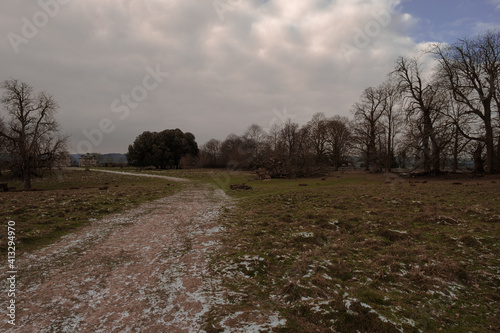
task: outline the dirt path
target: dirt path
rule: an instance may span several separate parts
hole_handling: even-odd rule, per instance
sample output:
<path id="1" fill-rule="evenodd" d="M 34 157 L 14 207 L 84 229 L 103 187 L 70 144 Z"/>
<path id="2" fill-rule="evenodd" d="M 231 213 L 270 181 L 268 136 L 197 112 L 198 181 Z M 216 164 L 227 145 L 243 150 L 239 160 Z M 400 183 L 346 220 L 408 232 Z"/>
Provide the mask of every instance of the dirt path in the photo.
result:
<path id="1" fill-rule="evenodd" d="M 127 172 L 114 171 L 97 169 L 90 169 L 90 171 L 95 172 L 102 172 L 107 173 L 120 174 L 132 176 L 146 177 L 155 178 L 159 178 L 173 181 L 178 182 L 189 182 L 190 180 L 184 178 L 180 178 L 167 176 L 159 175 L 143 174 Z M 77 170 L 86 170 L 84 169 L 78 168 Z"/>
<path id="2" fill-rule="evenodd" d="M 210 277 L 208 261 L 211 253 L 218 248 L 222 230 L 217 221 L 220 211 L 231 202 L 222 190 L 215 190 L 205 185 L 187 184 L 186 189 L 175 195 L 145 204 L 133 210 L 95 221 L 89 226 L 73 234 L 68 235 L 56 243 L 32 254 L 18 258 L 18 280 L 16 300 L 16 327 L 8 325 L 5 310 L 7 302 L 7 285 L 4 278 L 0 283 L 1 291 L 0 298 L 2 318 L 0 322 L 0 331 L 15 332 L 200 332 L 203 317 L 213 305 L 223 303 L 226 295 L 219 283 Z M 7 272 L 4 265 L 0 271 Z"/>

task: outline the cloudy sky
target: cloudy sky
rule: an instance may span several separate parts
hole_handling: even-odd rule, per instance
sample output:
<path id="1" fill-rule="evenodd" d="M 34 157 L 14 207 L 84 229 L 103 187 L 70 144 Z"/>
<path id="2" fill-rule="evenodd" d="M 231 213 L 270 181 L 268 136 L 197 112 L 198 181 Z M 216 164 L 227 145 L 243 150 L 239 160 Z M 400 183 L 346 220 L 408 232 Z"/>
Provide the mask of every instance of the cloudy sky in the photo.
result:
<path id="1" fill-rule="evenodd" d="M 398 56 L 416 54 L 431 42 L 452 42 L 459 38 L 500 26 L 500 0 L 203 0 L 2 0 L 0 6 L 0 80 L 16 78 L 53 95 L 60 105 L 58 118 L 65 131 L 71 135 L 71 152 L 126 152 L 129 144 L 142 132 L 176 128 L 194 133 L 200 145 L 212 138 L 223 139 L 232 132 L 240 135 L 252 122 L 268 128 L 289 118 L 303 125 L 317 112 L 324 112 L 328 117 L 337 114 L 349 116 L 351 107 L 365 87 L 379 84 L 392 69 Z"/>

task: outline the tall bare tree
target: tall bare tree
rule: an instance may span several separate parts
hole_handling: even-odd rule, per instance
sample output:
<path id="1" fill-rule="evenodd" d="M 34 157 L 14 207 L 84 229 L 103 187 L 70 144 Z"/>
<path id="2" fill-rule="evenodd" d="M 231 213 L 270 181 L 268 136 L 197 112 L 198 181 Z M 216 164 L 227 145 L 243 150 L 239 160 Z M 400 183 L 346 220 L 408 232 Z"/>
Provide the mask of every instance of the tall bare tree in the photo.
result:
<path id="1" fill-rule="evenodd" d="M 424 73 L 422 73 L 422 64 L 417 58 L 410 58 L 400 57 L 397 61 L 396 67 L 393 73 L 398 76 L 400 88 L 405 95 L 406 109 L 409 116 L 417 115 L 417 119 L 421 122 L 423 131 L 422 136 L 423 167 L 426 172 L 440 173 L 440 147 L 435 129 L 433 125 L 437 117 L 444 107 L 443 92 L 437 83 L 425 79 Z"/>
<path id="2" fill-rule="evenodd" d="M 471 140 L 463 136 L 460 132 L 461 130 L 470 134 L 472 128 L 480 128 L 480 126 L 475 125 L 471 116 L 466 113 L 466 109 L 464 105 L 455 101 L 450 91 L 450 96 L 446 111 L 447 116 L 452 125 L 451 144 L 449 148 L 452 158 L 452 172 L 457 172 L 459 165 L 459 157 L 466 149 L 471 141 Z M 475 167 L 476 170 L 481 168 Z"/>
<path id="3" fill-rule="evenodd" d="M 332 118 L 327 120 L 326 125 L 326 138 L 328 151 L 335 171 L 339 171 L 338 170 L 343 161 L 345 161 L 348 154 L 350 145 L 351 133 L 349 127 L 349 120 L 345 117 L 341 117 L 337 115 Z"/>
<path id="4" fill-rule="evenodd" d="M 202 146 L 201 151 L 205 154 L 206 154 L 208 158 L 207 165 L 209 166 L 216 167 L 220 165 L 218 164 L 221 152 L 220 151 L 221 147 L 221 143 L 219 140 L 215 139 L 211 139 L 206 143 Z"/>
<path id="5" fill-rule="evenodd" d="M 327 157 L 326 154 L 327 136 L 327 132 L 326 128 L 327 120 L 326 116 L 323 113 L 319 112 L 314 114 L 311 120 L 307 124 L 309 136 L 309 139 L 314 150 L 315 154 L 316 163 L 319 164 L 326 162 Z"/>
<path id="6" fill-rule="evenodd" d="M 246 148 L 249 154 L 251 159 L 250 163 L 252 166 L 256 164 L 261 160 L 261 156 L 263 149 L 264 141 L 266 136 L 265 132 L 261 126 L 257 124 L 251 124 L 246 130 L 243 136 L 246 144 Z"/>
<path id="7" fill-rule="evenodd" d="M 403 118 L 401 112 L 401 93 L 396 80 L 390 77 L 387 81 L 383 83 L 380 87 L 385 93 L 386 97 L 384 104 L 384 111 L 382 123 L 385 134 L 385 149 L 383 159 L 385 168 L 387 172 L 391 172 L 392 166 L 395 161 L 395 153 L 396 137 L 401 130 L 401 126 L 403 123 Z"/>
<path id="8" fill-rule="evenodd" d="M 486 160 L 487 172 L 492 173 L 498 171 L 495 155 L 495 122 L 494 115 L 499 113 L 499 102 L 500 52 L 500 30 L 493 30 L 471 38 L 464 38 L 451 45 L 445 46 L 436 46 L 433 51 L 439 61 L 442 75 L 446 78 L 448 86 L 456 102 L 464 105 L 467 109 L 466 113 L 477 119 L 481 124 L 482 133 L 478 135 L 459 128 L 461 133 L 469 139 L 484 143 L 486 150 Z"/>
<path id="9" fill-rule="evenodd" d="M 387 95 L 385 91 L 380 87 L 370 87 L 365 89 L 361 97 L 360 101 L 354 104 L 353 110 L 358 141 L 360 149 L 365 158 L 365 169 L 368 170 L 372 168 L 371 170 L 376 172 L 379 171 L 380 160 L 379 157 L 379 152 L 377 148 L 377 136 L 379 135 L 381 126 L 380 120 L 384 113 Z"/>
<path id="10" fill-rule="evenodd" d="M 50 165 L 55 158 L 66 149 L 67 136 L 61 135 L 59 125 L 55 118 L 55 113 L 59 107 L 53 97 L 43 92 L 35 93 L 31 85 L 12 79 L 3 82 L 0 87 L 4 90 L 1 100 L 3 106 L 7 114 L 7 119 L 4 126 L 0 128 L 0 136 L 6 140 L 8 149 L 12 162 L 11 168 L 20 173 L 24 182 L 24 188 L 31 189 L 31 176 L 41 168 Z"/>

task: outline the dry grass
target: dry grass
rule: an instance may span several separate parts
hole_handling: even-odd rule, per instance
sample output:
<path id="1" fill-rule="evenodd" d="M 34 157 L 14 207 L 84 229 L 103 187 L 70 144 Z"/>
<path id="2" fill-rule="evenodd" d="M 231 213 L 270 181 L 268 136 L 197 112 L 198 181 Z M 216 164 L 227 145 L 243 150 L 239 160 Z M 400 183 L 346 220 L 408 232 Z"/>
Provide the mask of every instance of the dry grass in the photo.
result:
<path id="1" fill-rule="evenodd" d="M 226 211 L 221 221 L 228 227 L 223 249 L 213 258 L 212 269 L 237 296 L 229 300 L 230 304 L 213 309 L 207 316 L 207 331 L 219 332 L 216 323 L 231 313 L 244 312 L 279 313 L 287 322 L 276 332 L 425 332 L 429 331 L 478 332 L 500 332 L 500 292 L 500 249 L 500 176 L 423 179 L 404 179 L 391 175 L 340 172 L 331 174 L 327 179 L 249 181 L 253 176 L 249 173 L 189 170 L 171 170 L 151 173 L 199 180 L 221 186 L 236 199 L 236 207 Z M 119 211 L 144 201 L 171 194 L 181 186 L 166 186 L 167 181 L 107 174 L 87 173 L 79 171 L 35 181 L 35 186 L 46 190 L 36 192 L 0 193 L 0 205 L 4 221 L 16 220 L 21 249 L 29 250 L 45 244 L 99 216 Z M 246 182 L 254 188 L 250 191 L 229 191 L 229 184 Z M 3 237 L 0 250 L 5 252 Z"/>
<path id="2" fill-rule="evenodd" d="M 234 291 L 243 292 L 246 296 L 231 307 L 218 309 L 209 314 L 212 319 L 236 311 L 250 311 L 258 308 L 262 311 L 279 312 L 287 321 L 282 332 L 390 332 L 394 331 L 423 332 L 431 331 L 478 332 L 499 331 L 499 284 L 500 189 L 497 176 L 475 178 L 401 179 L 392 175 L 373 175 L 362 173 L 335 173 L 326 179 L 254 181 L 250 183 L 252 191 L 229 191 L 238 201 L 238 208 L 227 213 L 224 219 L 228 229 L 224 250 L 213 260 L 213 267 Z M 233 173 L 231 183 L 247 182 L 251 175 Z"/>
<path id="3" fill-rule="evenodd" d="M 119 212 L 137 205 L 143 202 L 172 194 L 180 189 L 180 185 L 160 179 L 128 176 L 77 170 L 65 170 L 50 174 L 43 178 L 34 179 L 33 186 L 37 191 L 18 191 L 0 192 L 0 205 L 3 235 L 7 234 L 7 221 L 12 220 L 16 222 L 16 244 L 19 251 L 30 251 L 52 242 L 56 240 L 63 235 L 87 224 L 91 221 L 107 214 Z M 22 188 L 22 183 L 18 180 L 4 176 L 0 182 L 8 183 L 10 187 Z M 0 241 L 0 253 L 7 251 L 6 238 L 2 237 Z"/>

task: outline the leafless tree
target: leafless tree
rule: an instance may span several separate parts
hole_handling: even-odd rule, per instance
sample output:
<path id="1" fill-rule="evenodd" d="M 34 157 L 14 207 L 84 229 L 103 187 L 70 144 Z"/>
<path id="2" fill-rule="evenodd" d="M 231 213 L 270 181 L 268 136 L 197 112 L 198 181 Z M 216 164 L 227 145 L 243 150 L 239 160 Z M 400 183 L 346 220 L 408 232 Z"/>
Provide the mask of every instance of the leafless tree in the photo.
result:
<path id="1" fill-rule="evenodd" d="M 484 143 L 486 150 L 486 160 L 487 172 L 492 173 L 498 171 L 496 164 L 495 151 L 495 130 L 498 131 L 495 125 L 495 113 L 498 117 L 499 106 L 500 56 L 500 30 L 493 30 L 471 38 L 464 38 L 449 46 L 443 46 L 437 45 L 432 51 L 436 56 L 440 64 L 441 73 L 446 79 L 448 87 L 452 94 L 455 101 L 465 106 L 467 114 L 477 119 L 481 124 L 481 133 L 471 133 L 459 127 L 460 133 L 469 139 Z"/>
<path id="2" fill-rule="evenodd" d="M 449 149 L 452 160 L 452 172 L 457 172 L 459 165 L 459 157 L 465 152 L 471 141 L 460 133 L 461 129 L 466 132 L 471 133 L 471 128 L 480 128 L 474 122 L 470 115 L 467 114 L 466 109 L 464 105 L 455 101 L 450 91 L 450 95 L 445 113 L 449 119 L 451 126 L 451 143 Z"/>
<path id="3" fill-rule="evenodd" d="M 247 168 L 251 159 L 246 148 L 244 139 L 236 134 L 232 133 L 227 136 L 225 140 L 221 143 L 220 152 L 220 163 L 226 167 L 235 169 L 238 168 Z"/>
<path id="4" fill-rule="evenodd" d="M 311 177 L 314 173 L 314 155 L 311 143 L 310 138 L 309 130 L 307 126 L 304 126 L 298 130 L 296 140 L 296 144 L 297 148 L 292 160 L 291 166 L 290 170 L 291 172 L 289 176 L 292 177 L 298 176 L 301 177 Z"/>
<path id="5" fill-rule="evenodd" d="M 298 148 L 298 138 L 299 126 L 297 123 L 293 123 L 289 118 L 283 126 L 281 130 L 281 136 L 280 140 L 284 149 L 284 151 L 289 160 L 291 161 Z"/>
<path id="6" fill-rule="evenodd" d="M 404 94 L 407 114 L 410 116 L 416 115 L 422 126 L 422 137 L 423 167 L 426 172 L 440 173 L 440 145 L 438 141 L 436 132 L 433 126 L 435 120 L 444 107 L 443 92 L 438 84 L 430 79 L 426 80 L 422 71 L 422 64 L 417 58 L 410 58 L 400 57 L 397 61 L 396 69 L 393 73 L 398 77 L 399 85 L 401 90 Z"/>
<path id="7" fill-rule="evenodd" d="M 360 149 L 365 157 L 365 167 L 368 171 L 371 165 L 372 171 L 379 171 L 379 166 L 380 162 L 377 147 L 377 136 L 379 135 L 381 126 L 380 120 L 384 113 L 387 96 L 385 91 L 380 87 L 371 87 L 364 90 L 359 102 L 355 103 L 353 109 L 357 129 L 358 145 Z"/>
<path id="8" fill-rule="evenodd" d="M 248 127 L 243 136 L 246 144 L 246 148 L 252 160 L 251 164 L 254 165 L 260 161 L 262 156 L 261 155 L 264 147 L 263 147 L 266 135 L 265 131 L 264 131 L 260 125 L 256 124 L 253 124 Z"/>
<path id="9" fill-rule="evenodd" d="M 316 162 L 318 165 L 326 162 L 327 160 L 326 152 L 327 140 L 327 132 L 326 128 L 327 120 L 326 116 L 322 113 L 315 113 L 312 118 L 307 124 L 309 136 L 309 139 L 314 150 Z"/>
<path id="10" fill-rule="evenodd" d="M 50 166 L 56 157 L 66 149 L 67 136 L 61 135 L 59 125 L 55 118 L 55 113 L 59 107 L 53 97 L 43 92 L 37 94 L 29 84 L 12 79 L 3 82 L 1 87 L 4 91 L 1 100 L 8 117 L 4 127 L 0 129 L 0 134 L 6 141 L 12 161 L 12 168 L 19 172 L 23 179 L 25 189 L 31 188 L 31 175 L 44 167 Z"/>
<path id="11" fill-rule="evenodd" d="M 402 108 L 402 103 L 401 93 L 397 83 L 393 77 L 389 77 L 380 87 L 385 93 L 386 97 L 384 105 L 384 112 L 381 120 L 384 134 L 384 147 L 380 147 L 383 151 L 382 158 L 385 170 L 390 172 L 395 161 L 395 155 L 396 137 L 400 134 L 403 123 L 403 118 L 401 110 Z"/>
<path id="12" fill-rule="evenodd" d="M 2 136 L 0 134 L 0 177 L 2 174 L 2 170 L 7 164 L 7 156 L 8 158 L 6 142 L 7 143 L 6 139 Z M 0 133 L 5 131 L 5 125 L 2 119 L 0 117 Z"/>
<path id="13" fill-rule="evenodd" d="M 280 135 L 282 127 L 281 125 L 275 124 L 269 129 L 269 133 L 267 133 L 267 135 L 264 140 L 264 144 L 268 152 L 267 155 L 271 155 L 270 154 L 269 152 L 273 152 L 277 150 L 279 148 L 280 140 Z"/>
<path id="14" fill-rule="evenodd" d="M 206 143 L 201 147 L 202 154 L 206 154 L 206 155 L 208 159 L 207 164 L 212 167 L 216 167 L 219 166 L 218 164 L 221 152 L 221 143 L 219 140 L 215 139 L 211 139 Z"/>
<path id="15" fill-rule="evenodd" d="M 327 148 L 335 171 L 338 171 L 339 167 L 341 166 L 342 162 L 346 160 L 349 151 L 351 136 L 349 125 L 349 121 L 346 117 L 334 116 L 334 117 L 326 121 L 326 136 Z"/>

